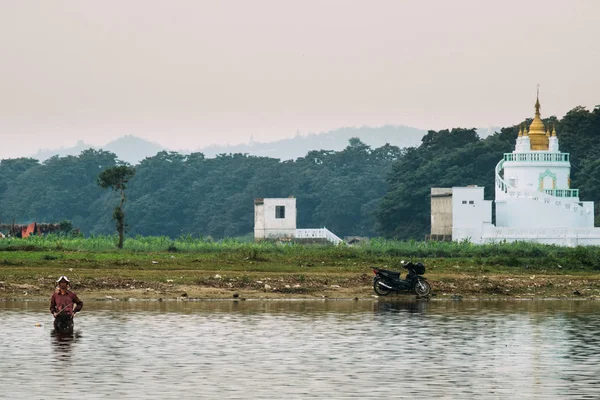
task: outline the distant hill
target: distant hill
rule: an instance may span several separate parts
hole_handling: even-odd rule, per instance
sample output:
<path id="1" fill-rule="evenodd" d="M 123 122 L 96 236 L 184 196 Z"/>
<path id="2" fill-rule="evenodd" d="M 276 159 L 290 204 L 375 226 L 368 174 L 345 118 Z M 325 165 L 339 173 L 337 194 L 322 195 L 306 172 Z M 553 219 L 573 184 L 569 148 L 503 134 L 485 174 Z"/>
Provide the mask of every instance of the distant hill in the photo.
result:
<path id="1" fill-rule="evenodd" d="M 204 153 L 206 157 L 213 157 L 219 154 L 239 153 L 276 158 L 283 160 L 289 160 L 304 156 L 311 150 L 330 150 L 339 151 L 347 147 L 349 138 L 356 137 L 373 148 L 380 147 L 387 143 L 400 147 L 412 147 L 421 145 L 421 139 L 428 131 L 406 126 L 386 125 L 379 127 L 346 127 L 318 134 L 298 135 L 294 137 L 271 142 L 252 142 L 236 145 L 216 145 L 200 148 L 194 151 Z M 150 157 L 163 150 L 169 150 L 155 143 L 131 135 L 127 135 L 110 142 L 103 146 L 94 146 L 80 141 L 73 147 L 53 149 L 41 149 L 31 157 L 43 161 L 55 155 L 63 156 L 80 154 L 84 150 L 91 148 L 102 149 L 115 153 L 119 159 L 135 165 L 145 158 Z M 476 130 L 479 135 L 483 138 L 494 132 L 494 128 Z M 191 150 L 181 150 L 180 153 L 189 154 Z"/>
<path id="2" fill-rule="evenodd" d="M 166 150 L 162 146 L 138 137 L 127 135 L 110 142 L 103 146 L 95 146 L 79 141 L 75 146 L 66 148 L 62 147 L 57 149 L 46 149 L 40 150 L 30 157 L 43 161 L 53 156 L 58 155 L 62 157 L 70 155 L 78 155 L 84 150 L 91 148 L 109 151 L 117 155 L 120 160 L 125 161 L 131 164 L 137 164 L 146 157 L 150 157 L 161 151 Z"/>
<path id="3" fill-rule="evenodd" d="M 61 147 L 57 149 L 40 149 L 34 154 L 29 157 L 31 157 L 38 160 L 42 162 L 56 155 L 63 157 L 66 156 L 73 155 L 71 156 L 79 155 L 82 151 L 91 148 L 95 147 L 82 141 L 78 141 L 75 146 L 71 147 Z"/>
<path id="4" fill-rule="evenodd" d="M 121 137 L 113 141 L 102 147 L 103 150 L 109 151 L 117 155 L 119 159 L 127 162 L 131 164 L 137 164 L 142 160 L 148 157 L 151 157 L 162 151 L 167 149 L 155 143 L 133 136 L 129 135 L 127 136 Z"/>
<path id="5" fill-rule="evenodd" d="M 283 160 L 295 159 L 304 156 L 311 150 L 341 150 L 347 147 L 349 138 L 356 137 L 373 148 L 382 146 L 387 143 L 401 147 L 420 146 L 421 139 L 428 131 L 405 126 L 386 125 L 379 127 L 346 127 L 319 134 L 298 135 L 292 138 L 265 143 L 257 142 L 227 146 L 211 146 L 202 148 L 198 150 L 208 157 L 213 157 L 218 154 L 225 153 L 247 153 L 252 155 L 276 158 Z"/>

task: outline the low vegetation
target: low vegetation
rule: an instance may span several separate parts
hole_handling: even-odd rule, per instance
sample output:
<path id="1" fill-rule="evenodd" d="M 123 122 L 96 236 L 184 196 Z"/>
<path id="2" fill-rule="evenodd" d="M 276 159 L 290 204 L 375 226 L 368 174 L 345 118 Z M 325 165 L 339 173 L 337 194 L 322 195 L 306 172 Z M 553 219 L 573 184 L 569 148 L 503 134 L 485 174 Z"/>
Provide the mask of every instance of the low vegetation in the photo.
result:
<path id="1" fill-rule="evenodd" d="M 375 264 L 382 263 L 397 265 L 401 259 L 412 259 L 426 262 L 444 260 L 443 264 L 451 264 L 458 260 L 467 261 L 471 264 L 480 266 L 514 268 L 532 268 L 578 270 L 600 270 L 600 247 L 595 246 L 565 247 L 522 242 L 477 245 L 467 242 L 426 242 L 373 239 L 366 243 L 354 246 L 305 245 L 290 243 L 274 243 L 270 242 L 256 243 L 242 240 L 228 239 L 217 241 L 189 236 L 182 236 L 174 240 L 168 237 L 137 237 L 125 239 L 123 251 L 114 251 L 119 238 L 115 236 L 69 237 L 58 235 L 49 235 L 44 237 L 32 237 L 24 240 L 18 239 L 8 239 L 0 240 L 0 252 L 23 251 L 43 252 L 64 251 L 68 254 L 95 253 L 114 253 L 114 257 L 122 257 L 129 254 L 144 253 L 155 253 L 184 254 L 188 257 L 205 256 L 224 258 L 237 258 L 259 262 L 287 262 L 305 260 L 310 264 L 340 260 L 358 260 Z"/>
<path id="2" fill-rule="evenodd" d="M 503 243 L 480 246 L 469 243 L 405 242 L 378 239 L 356 246 L 303 245 L 291 243 L 255 243 L 238 240 L 215 241 L 187 236 L 175 240 L 165 237 L 138 237 L 125 239 L 123 250 L 114 249 L 118 236 L 103 236 L 87 238 L 50 236 L 0 240 L 0 298 L 28 298 L 45 299 L 54 286 L 54 279 L 63 274 L 70 276 L 77 291 L 88 298 L 231 298 L 235 295 L 241 298 L 286 298 L 307 297 L 368 298 L 372 296 L 372 265 L 401 271 L 401 260 L 422 261 L 427 267 L 426 277 L 432 282 L 434 296 L 447 297 L 465 296 L 470 297 L 579 297 L 594 298 L 600 295 L 600 247 L 581 247 L 571 248 L 524 243 Z"/>

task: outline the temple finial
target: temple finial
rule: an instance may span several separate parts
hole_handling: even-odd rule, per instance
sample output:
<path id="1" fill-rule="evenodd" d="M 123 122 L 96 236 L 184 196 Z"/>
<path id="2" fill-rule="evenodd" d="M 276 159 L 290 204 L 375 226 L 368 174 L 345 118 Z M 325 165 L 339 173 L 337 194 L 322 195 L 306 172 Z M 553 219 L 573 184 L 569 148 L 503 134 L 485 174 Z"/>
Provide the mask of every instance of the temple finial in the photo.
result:
<path id="1" fill-rule="evenodd" d="M 538 116 L 540 115 L 540 111 L 539 94 L 539 82 L 537 85 L 537 91 L 535 107 L 536 112 L 536 116 Z"/>

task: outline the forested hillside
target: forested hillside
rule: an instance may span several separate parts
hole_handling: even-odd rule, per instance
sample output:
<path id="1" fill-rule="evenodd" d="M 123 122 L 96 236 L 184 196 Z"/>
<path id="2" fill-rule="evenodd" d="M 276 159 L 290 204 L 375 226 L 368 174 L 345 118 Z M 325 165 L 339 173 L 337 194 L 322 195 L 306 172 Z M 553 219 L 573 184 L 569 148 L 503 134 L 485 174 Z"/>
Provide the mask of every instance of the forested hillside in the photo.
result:
<path id="1" fill-rule="evenodd" d="M 236 154 L 220 155 L 214 158 L 206 158 L 200 153 L 187 155 L 171 152 L 162 152 L 141 162 L 137 167 L 137 173 L 127 189 L 128 200 L 125 207 L 130 234 L 178 236 L 182 234 L 207 235 L 217 238 L 243 235 L 253 231 L 253 201 L 255 197 L 297 197 L 299 227 L 308 228 L 326 226 L 338 234 L 375 235 L 375 218 L 374 211 L 385 192 L 385 180 L 393 163 L 402 155 L 399 148 L 388 145 L 373 149 L 356 139 L 351 139 L 347 148 L 341 151 L 313 151 L 295 161 L 281 162 L 277 159 Z M 113 233 L 111 217 L 116 195 L 102 190 L 96 184 L 97 175 L 105 168 L 117 164 L 116 156 L 109 152 L 86 150 L 78 156 L 54 157 L 41 164 L 31 159 L 3 160 L 0 164 L 0 218 L 5 222 L 57 221 L 69 219 L 86 234 Z"/>
<path id="2" fill-rule="evenodd" d="M 128 200 L 125 207 L 130 234 L 179 236 L 185 234 L 218 238 L 245 235 L 253 230 L 253 199 L 257 197 L 297 197 L 299 228 L 325 227 L 340 235 L 381 235 L 390 237 L 422 239 L 429 229 L 429 187 L 447 187 L 474 184 L 486 186 L 486 197 L 493 199 L 494 168 L 504 152 L 513 151 L 518 129 L 516 124 L 481 140 L 474 129 L 431 131 L 424 136 L 419 147 L 403 149 L 389 145 L 372 148 L 354 137 L 342 151 L 323 150 L 311 152 L 293 161 L 239 154 L 223 154 L 210 159 L 199 153 L 184 155 L 173 152 L 161 152 L 140 162 L 127 190 Z M 119 163 L 114 153 L 89 149 L 76 156 L 54 157 L 42 162 L 25 158 L 0 161 L 0 221 L 4 223 L 14 220 L 18 223 L 70 220 L 86 234 L 113 233 L 112 211 L 116 201 L 116 194 L 104 191 L 97 186 L 96 179 L 101 170 Z M 561 150 L 572 154 L 572 187 L 580 188 L 581 199 L 600 202 L 600 106 L 591 111 L 578 107 L 568 112 L 562 120 L 550 119 L 544 122 L 556 123 Z"/>

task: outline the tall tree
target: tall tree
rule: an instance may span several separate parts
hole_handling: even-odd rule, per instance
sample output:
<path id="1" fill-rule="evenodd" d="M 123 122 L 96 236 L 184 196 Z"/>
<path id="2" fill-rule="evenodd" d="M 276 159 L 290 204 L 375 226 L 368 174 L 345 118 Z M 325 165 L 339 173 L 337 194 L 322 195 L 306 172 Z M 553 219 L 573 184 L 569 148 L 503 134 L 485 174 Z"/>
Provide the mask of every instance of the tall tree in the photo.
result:
<path id="1" fill-rule="evenodd" d="M 116 223 L 116 228 L 119 235 L 119 240 L 117 246 L 119 249 L 123 249 L 124 235 L 126 226 L 125 223 L 125 215 L 123 211 L 123 206 L 126 199 L 125 193 L 126 185 L 129 181 L 134 176 L 136 171 L 134 167 L 127 165 L 120 165 L 118 166 L 110 167 L 101 172 L 97 181 L 99 186 L 104 189 L 112 188 L 112 189 L 120 194 L 120 202 L 118 206 L 116 206 L 113 212 L 113 218 Z"/>

